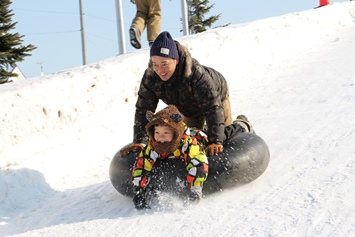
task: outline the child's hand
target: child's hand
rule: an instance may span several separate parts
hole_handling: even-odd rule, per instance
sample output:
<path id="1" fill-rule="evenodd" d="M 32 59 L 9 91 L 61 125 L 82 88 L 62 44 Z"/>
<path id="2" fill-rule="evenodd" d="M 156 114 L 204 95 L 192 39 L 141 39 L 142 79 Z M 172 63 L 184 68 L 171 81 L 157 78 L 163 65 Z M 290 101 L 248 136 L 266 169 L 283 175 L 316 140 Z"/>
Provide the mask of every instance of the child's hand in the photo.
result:
<path id="1" fill-rule="evenodd" d="M 206 153 L 208 156 L 213 155 L 217 155 L 219 153 L 223 152 L 223 145 L 219 144 L 210 144 L 206 149 Z"/>
<path id="2" fill-rule="evenodd" d="M 143 144 L 138 144 L 132 143 L 134 144 L 130 144 L 130 145 L 123 148 L 119 151 L 121 157 L 122 157 L 126 155 L 130 152 L 139 152 L 144 149 L 145 145 L 145 144 L 141 143 Z"/>

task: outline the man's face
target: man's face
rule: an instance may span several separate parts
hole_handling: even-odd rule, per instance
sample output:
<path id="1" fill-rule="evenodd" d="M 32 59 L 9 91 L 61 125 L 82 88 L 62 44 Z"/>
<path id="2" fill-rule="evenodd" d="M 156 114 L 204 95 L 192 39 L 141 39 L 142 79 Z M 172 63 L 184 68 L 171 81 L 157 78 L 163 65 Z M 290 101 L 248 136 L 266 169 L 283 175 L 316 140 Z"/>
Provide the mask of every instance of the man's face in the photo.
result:
<path id="1" fill-rule="evenodd" d="M 175 59 L 158 56 L 152 56 L 151 58 L 153 69 L 157 74 L 160 78 L 161 80 L 165 81 L 169 80 L 174 73 L 177 63 L 178 65 L 178 60 Z"/>

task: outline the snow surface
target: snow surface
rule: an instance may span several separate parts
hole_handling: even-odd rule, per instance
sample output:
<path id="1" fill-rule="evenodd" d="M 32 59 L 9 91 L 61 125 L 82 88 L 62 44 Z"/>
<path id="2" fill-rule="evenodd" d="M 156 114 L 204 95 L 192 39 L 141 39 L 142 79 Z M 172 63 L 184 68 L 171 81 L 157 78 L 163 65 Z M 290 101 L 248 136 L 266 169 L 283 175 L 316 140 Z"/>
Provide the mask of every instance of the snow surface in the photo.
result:
<path id="1" fill-rule="evenodd" d="M 222 28 L 178 39 L 191 50 L 193 56 L 202 63 L 222 71 L 230 84 L 232 109 L 235 116 L 242 113 L 248 116 L 257 132 L 268 144 L 271 155 L 270 165 L 263 175 L 249 184 L 206 197 L 196 207 L 185 209 L 180 201 L 166 196 L 165 207 L 143 211 L 135 210 L 130 198 L 121 195 L 111 185 L 108 172 L 111 159 L 120 147 L 131 141 L 137 87 L 148 62 L 150 52 L 146 49 L 50 75 L 7 84 L 0 86 L 0 168 L 0 236 L 355 236 L 355 109 L 355 36 L 355 2 L 334 3 L 325 7 Z"/>

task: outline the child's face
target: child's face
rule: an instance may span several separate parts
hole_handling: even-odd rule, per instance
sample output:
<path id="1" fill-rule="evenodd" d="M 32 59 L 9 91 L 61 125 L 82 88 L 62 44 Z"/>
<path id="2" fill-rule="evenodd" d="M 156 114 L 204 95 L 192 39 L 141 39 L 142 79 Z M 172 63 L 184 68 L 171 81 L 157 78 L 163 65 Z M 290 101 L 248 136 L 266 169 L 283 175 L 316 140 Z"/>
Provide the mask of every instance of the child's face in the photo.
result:
<path id="1" fill-rule="evenodd" d="M 174 134 L 172 129 L 166 126 L 161 126 L 159 125 L 154 127 L 154 138 L 156 142 L 171 142 L 173 140 L 173 136 Z"/>

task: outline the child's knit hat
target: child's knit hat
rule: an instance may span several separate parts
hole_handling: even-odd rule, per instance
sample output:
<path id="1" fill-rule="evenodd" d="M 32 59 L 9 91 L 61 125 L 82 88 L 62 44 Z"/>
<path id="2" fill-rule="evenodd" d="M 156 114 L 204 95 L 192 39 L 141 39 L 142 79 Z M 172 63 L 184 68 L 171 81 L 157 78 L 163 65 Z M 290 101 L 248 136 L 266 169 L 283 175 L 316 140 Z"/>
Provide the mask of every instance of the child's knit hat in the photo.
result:
<path id="1" fill-rule="evenodd" d="M 179 146 L 181 138 L 184 132 L 185 127 L 183 121 L 183 116 L 174 105 L 168 105 L 167 107 L 161 110 L 155 114 L 151 111 L 147 111 L 146 116 L 149 122 L 145 127 L 148 135 L 154 142 L 154 148 L 158 153 L 163 154 L 169 154 L 174 152 Z M 154 136 L 154 126 L 156 125 L 167 126 L 171 128 L 174 132 L 173 140 L 170 142 L 161 143 L 155 141 Z"/>

